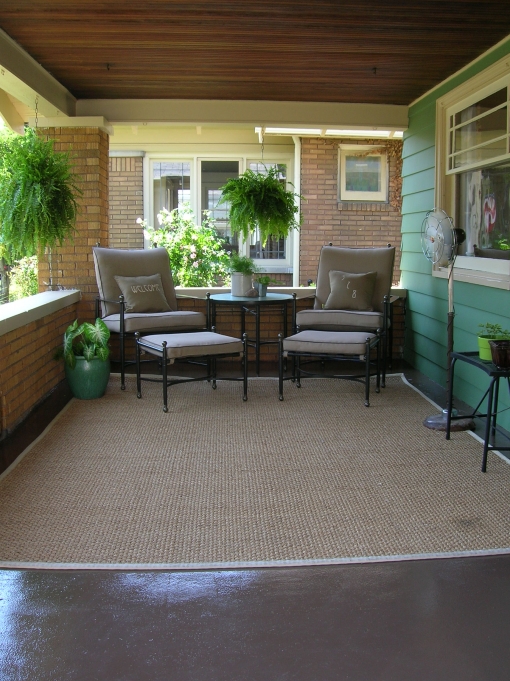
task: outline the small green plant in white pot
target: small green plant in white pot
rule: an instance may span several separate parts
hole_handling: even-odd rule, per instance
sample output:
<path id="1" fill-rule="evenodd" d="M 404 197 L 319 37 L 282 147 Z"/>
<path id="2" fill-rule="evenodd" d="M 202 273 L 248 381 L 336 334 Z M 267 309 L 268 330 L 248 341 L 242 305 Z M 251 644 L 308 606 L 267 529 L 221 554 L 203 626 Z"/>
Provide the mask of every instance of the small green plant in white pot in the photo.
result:
<path id="1" fill-rule="evenodd" d="M 244 297 L 252 287 L 252 279 L 254 274 L 259 270 L 252 259 L 248 257 L 233 253 L 230 259 L 229 269 L 231 273 L 231 294 L 235 297 Z"/>
<path id="2" fill-rule="evenodd" d="M 65 374 L 73 395 L 79 399 L 94 399 L 100 397 L 105 393 L 110 374 L 110 350 L 108 344 L 110 336 L 110 331 L 102 320 L 98 318 L 95 323 L 85 322 L 79 325 L 77 319 L 68 327 L 64 334 L 63 346 L 58 354 L 64 358 L 65 364 Z"/>
<path id="3" fill-rule="evenodd" d="M 503 329 L 500 324 L 485 323 L 479 325 L 478 342 L 480 359 L 491 361 L 492 357 L 490 341 L 510 341 L 510 331 Z"/>

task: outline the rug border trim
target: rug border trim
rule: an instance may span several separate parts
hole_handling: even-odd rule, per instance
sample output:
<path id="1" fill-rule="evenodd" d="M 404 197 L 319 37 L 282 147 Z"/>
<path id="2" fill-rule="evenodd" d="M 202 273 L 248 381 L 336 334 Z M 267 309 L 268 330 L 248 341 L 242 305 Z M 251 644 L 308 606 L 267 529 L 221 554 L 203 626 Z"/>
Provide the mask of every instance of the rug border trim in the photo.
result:
<path id="1" fill-rule="evenodd" d="M 231 570 L 292 567 L 314 567 L 339 565 L 385 563 L 424 560 L 482 557 L 506 555 L 510 555 L 510 547 L 493 549 L 413 554 L 402 554 L 374 556 L 366 556 L 324 559 L 283 560 L 265 561 L 241 561 L 198 563 L 64 563 L 21 562 L 13 561 L 0 561 L 0 569 L 72 570 L 106 570 L 129 571 L 178 571 Z"/>

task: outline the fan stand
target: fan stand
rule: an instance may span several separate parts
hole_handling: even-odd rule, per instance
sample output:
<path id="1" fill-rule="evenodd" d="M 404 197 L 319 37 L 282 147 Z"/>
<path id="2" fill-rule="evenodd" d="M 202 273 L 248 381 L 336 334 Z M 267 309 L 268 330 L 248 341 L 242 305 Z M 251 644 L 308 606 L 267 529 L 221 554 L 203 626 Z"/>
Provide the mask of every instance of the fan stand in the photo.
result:
<path id="1" fill-rule="evenodd" d="M 453 305 L 453 271 L 454 261 L 450 260 L 448 268 L 448 311 L 447 334 L 447 370 L 446 391 L 449 396 L 451 380 L 451 355 L 454 345 L 454 317 L 455 315 Z M 441 413 L 430 416 L 423 421 L 423 425 L 428 428 L 438 431 L 446 431 L 447 427 L 447 409 L 443 409 Z M 471 417 L 458 418 L 451 422 L 450 430 L 454 432 L 470 430 L 475 430 L 475 423 Z M 452 415 L 456 415 L 456 411 L 453 407 L 452 401 Z"/>

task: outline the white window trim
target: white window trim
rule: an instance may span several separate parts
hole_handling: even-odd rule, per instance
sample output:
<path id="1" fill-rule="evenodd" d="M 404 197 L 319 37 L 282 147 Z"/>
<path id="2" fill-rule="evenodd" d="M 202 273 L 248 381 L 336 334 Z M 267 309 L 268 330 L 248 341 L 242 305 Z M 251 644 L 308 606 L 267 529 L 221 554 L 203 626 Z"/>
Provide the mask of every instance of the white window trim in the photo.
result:
<path id="1" fill-rule="evenodd" d="M 339 144 L 339 164 L 338 201 L 346 203 L 349 202 L 388 203 L 388 182 L 389 178 L 387 153 L 383 150 L 381 146 L 373 145 L 357 145 Z M 350 191 L 345 188 L 346 171 L 345 168 L 345 160 L 346 156 L 353 152 L 365 152 L 374 150 L 373 156 L 377 156 L 381 157 L 381 190 L 378 192 L 366 192 Z"/>
<path id="2" fill-rule="evenodd" d="M 201 180 L 200 161 L 230 160 L 239 162 L 240 173 L 245 172 L 249 162 L 260 161 L 255 154 L 239 153 L 219 153 L 211 154 L 195 153 L 191 155 L 179 153 L 146 152 L 144 159 L 143 178 L 144 212 L 144 218 L 150 226 L 154 210 L 154 197 L 152 189 L 153 183 L 152 162 L 164 160 L 190 162 L 191 199 L 190 204 L 195 215 L 197 215 L 201 201 Z M 287 239 L 287 257 L 283 260 L 275 260 L 255 259 L 255 263 L 265 272 L 270 274 L 285 273 L 294 273 L 297 268 L 296 263 L 295 234 L 291 233 Z M 285 164 L 287 168 L 287 184 L 293 182 L 295 163 L 295 159 L 292 155 L 273 153 L 263 160 L 268 164 Z M 239 244 L 240 252 L 249 256 L 249 243 L 245 242 L 240 237 Z M 144 248 L 150 247 L 148 240 L 144 238 Z"/>
<path id="3" fill-rule="evenodd" d="M 453 172 L 448 172 L 448 114 L 465 107 L 506 86 L 510 87 L 510 56 L 506 56 L 436 101 L 436 138 L 435 161 L 435 206 L 443 208 L 450 215 L 455 215 L 455 175 L 470 169 L 468 166 L 457 169 Z M 510 261 L 498 261 L 490 259 L 458 256 L 455 263 L 455 280 L 506 290 L 510 290 Z M 448 278 L 447 268 L 436 265 L 432 269 L 432 275 L 441 278 Z M 477 167 L 493 164 L 510 157 L 510 153 L 475 165 Z"/>

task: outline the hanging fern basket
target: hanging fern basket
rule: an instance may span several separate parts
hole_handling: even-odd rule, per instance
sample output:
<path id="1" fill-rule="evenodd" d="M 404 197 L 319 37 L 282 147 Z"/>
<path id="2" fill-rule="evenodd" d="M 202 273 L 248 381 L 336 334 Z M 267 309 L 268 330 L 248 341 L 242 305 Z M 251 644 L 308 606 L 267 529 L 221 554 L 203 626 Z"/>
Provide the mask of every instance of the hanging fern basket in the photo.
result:
<path id="1" fill-rule="evenodd" d="M 267 174 L 260 174 L 248 170 L 237 178 L 229 179 L 225 185 L 221 188 L 222 192 L 218 205 L 229 203 L 229 219 L 231 230 L 242 235 L 243 239 L 247 241 L 250 235 L 258 228 L 262 245 L 264 245 L 269 237 L 277 239 L 287 237 L 293 229 L 297 229 L 300 224 L 299 209 L 295 199 L 300 196 L 285 189 L 279 178 L 278 166 L 267 168 Z"/>
<path id="2" fill-rule="evenodd" d="M 50 249 L 63 244 L 64 240 L 73 235 L 78 208 L 76 197 L 82 193 L 77 184 L 77 177 L 73 174 L 70 160 L 67 154 L 55 151 L 53 140 L 41 138 L 33 129 L 28 128 L 23 136 L 11 134 L 5 135 L 0 139 L 0 225 L 2 242 L 7 245 L 13 258 L 17 258 L 35 255 L 47 248 Z"/>

